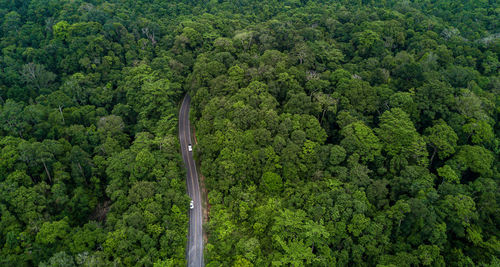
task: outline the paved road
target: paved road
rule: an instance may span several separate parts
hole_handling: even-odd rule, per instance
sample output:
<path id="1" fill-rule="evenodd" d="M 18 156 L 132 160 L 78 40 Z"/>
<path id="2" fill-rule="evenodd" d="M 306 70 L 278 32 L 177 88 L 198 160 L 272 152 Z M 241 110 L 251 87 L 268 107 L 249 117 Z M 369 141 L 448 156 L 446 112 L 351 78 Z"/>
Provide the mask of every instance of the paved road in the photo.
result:
<path id="1" fill-rule="evenodd" d="M 203 266 L 203 246 L 202 223 L 202 216 L 201 197 L 196 167 L 192 152 L 188 152 L 188 144 L 192 144 L 189 116 L 190 97 L 186 95 L 182 103 L 179 114 L 179 136 L 183 160 L 187 169 L 187 184 L 188 194 L 194 202 L 194 208 L 190 210 L 190 215 L 188 241 L 188 247 L 187 254 L 188 266 L 197 267 Z"/>

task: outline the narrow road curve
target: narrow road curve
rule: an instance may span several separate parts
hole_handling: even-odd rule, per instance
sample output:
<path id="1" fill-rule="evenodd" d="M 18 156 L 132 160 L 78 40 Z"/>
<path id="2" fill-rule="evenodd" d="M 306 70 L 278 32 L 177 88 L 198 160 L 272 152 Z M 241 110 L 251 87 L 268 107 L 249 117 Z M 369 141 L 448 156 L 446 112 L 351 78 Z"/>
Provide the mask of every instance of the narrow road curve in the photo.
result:
<path id="1" fill-rule="evenodd" d="M 188 194 L 194 202 L 194 208 L 190 210 L 189 232 L 188 236 L 187 259 L 189 267 L 199 267 L 204 265 L 203 258 L 203 245 L 202 222 L 202 216 L 201 197 L 195 161 L 194 162 L 192 151 L 188 151 L 188 145 L 192 143 L 189 116 L 190 97 L 186 95 L 182 103 L 179 113 L 179 137 L 183 160 L 187 170 L 187 186 Z"/>

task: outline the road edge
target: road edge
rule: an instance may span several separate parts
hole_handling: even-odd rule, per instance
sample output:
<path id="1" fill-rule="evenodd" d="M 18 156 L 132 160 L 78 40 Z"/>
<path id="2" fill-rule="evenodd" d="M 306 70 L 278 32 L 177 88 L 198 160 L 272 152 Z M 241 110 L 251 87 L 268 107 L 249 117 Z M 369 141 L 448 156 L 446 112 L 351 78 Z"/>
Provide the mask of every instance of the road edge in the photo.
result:
<path id="1" fill-rule="evenodd" d="M 208 199 L 208 191 L 206 187 L 205 182 L 206 177 L 201 173 L 201 163 L 197 156 L 195 162 L 197 169 L 199 180 L 200 187 L 201 191 L 202 204 L 203 224 L 203 225 L 204 226 L 209 222 L 210 206 Z M 206 230 L 205 232 L 206 227 L 204 227 L 203 228 L 203 230 L 204 248 L 207 246 L 205 246 L 208 242 L 208 234 Z M 194 139 L 194 144 L 198 145 L 198 139 L 197 141 L 196 135 L 195 126 L 191 124 L 192 130 L 192 136 Z"/>

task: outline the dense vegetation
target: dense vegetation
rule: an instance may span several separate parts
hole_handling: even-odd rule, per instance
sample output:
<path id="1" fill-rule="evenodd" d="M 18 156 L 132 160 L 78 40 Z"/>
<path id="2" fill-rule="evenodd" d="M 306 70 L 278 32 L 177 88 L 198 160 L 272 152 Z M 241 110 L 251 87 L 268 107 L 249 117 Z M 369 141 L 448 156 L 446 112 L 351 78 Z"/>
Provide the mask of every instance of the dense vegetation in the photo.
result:
<path id="1" fill-rule="evenodd" d="M 188 203 L 184 175 L 177 137 L 177 104 L 182 96 L 181 86 L 164 62 L 155 40 L 147 38 L 149 31 L 158 31 L 141 15 L 127 14 L 127 9 L 119 4 L 75 1 L 0 1 L 1 26 L 0 119 L 1 123 L 0 158 L 0 266 L 69 266 L 76 264 L 87 266 L 150 266 L 154 263 L 167 263 L 177 266 L 185 264 L 185 245 L 187 241 Z"/>
<path id="2" fill-rule="evenodd" d="M 500 131 L 498 120 L 500 109 L 500 4 L 496 1 L 463 0 L 365 1 L 126 1 L 0 0 L 0 266 L 113 266 L 177 266 L 185 264 L 188 204 L 176 130 L 178 103 L 185 92 L 193 96 L 192 115 L 199 143 L 194 149 L 208 188 L 209 214 L 205 260 L 207 266 L 473 266 L 498 266 L 500 262 L 500 175 L 499 171 Z"/>

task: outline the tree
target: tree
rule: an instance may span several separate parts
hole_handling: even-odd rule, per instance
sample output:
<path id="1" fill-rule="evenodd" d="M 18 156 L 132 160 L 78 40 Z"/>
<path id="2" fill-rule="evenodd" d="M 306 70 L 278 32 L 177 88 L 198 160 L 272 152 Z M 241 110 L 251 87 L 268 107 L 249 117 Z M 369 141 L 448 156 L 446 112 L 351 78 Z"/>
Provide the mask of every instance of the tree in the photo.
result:
<path id="1" fill-rule="evenodd" d="M 361 161 L 364 162 L 373 161 L 376 157 L 380 155 L 381 150 L 382 146 L 378 138 L 368 126 L 361 122 L 355 122 L 348 125 L 341 130 L 341 135 L 345 137 L 341 142 L 342 147 L 344 148 L 347 153 L 351 154 L 355 153 L 359 156 Z"/>
<path id="2" fill-rule="evenodd" d="M 292 264 L 301 266 L 305 264 L 310 264 L 314 256 L 310 247 L 305 244 L 302 235 L 304 234 L 303 230 L 305 225 L 310 224 L 309 220 L 305 218 L 306 214 L 302 209 L 295 212 L 286 209 L 280 212 L 279 216 L 275 217 L 275 222 L 272 228 L 273 240 L 276 245 L 282 252 L 282 253 L 276 255 L 277 264 Z M 288 229 L 285 233 L 284 229 Z M 321 238 L 321 235 L 317 236 Z"/>
<path id="3" fill-rule="evenodd" d="M 434 126 L 430 127 L 425 130 L 426 135 L 424 138 L 427 143 L 433 148 L 433 151 L 430 160 L 431 165 L 432 163 L 436 152 L 440 159 L 444 159 L 449 156 L 455 153 L 455 148 L 457 147 L 457 143 L 458 137 L 451 127 L 448 126 L 443 120 L 439 120 Z"/>
<path id="4" fill-rule="evenodd" d="M 45 222 L 40 229 L 36 236 L 36 242 L 43 245 L 47 245 L 51 247 L 62 247 L 63 243 L 70 232 L 70 227 L 68 223 L 68 218 L 66 217 L 63 219 L 58 221 L 50 222 Z"/>
<path id="5" fill-rule="evenodd" d="M 57 108 L 60 114 L 62 122 L 65 123 L 64 115 L 63 112 L 63 108 L 68 107 L 74 106 L 74 101 L 60 90 L 58 90 L 53 92 L 45 98 L 39 97 L 40 102 L 41 101 L 46 101 L 48 105 L 49 105 L 54 108 Z"/>
<path id="6" fill-rule="evenodd" d="M 345 160 L 346 155 L 346 151 L 343 147 L 338 145 L 335 145 L 331 147 L 330 152 L 330 163 L 333 165 L 337 165 L 341 163 Z"/>
<path id="7" fill-rule="evenodd" d="M 347 107 L 355 110 L 361 113 L 365 114 L 369 114 L 375 111 L 377 108 L 379 100 L 376 93 L 376 90 L 370 86 L 370 84 L 366 82 L 359 79 L 344 79 L 339 82 L 337 86 L 337 90 L 349 100 Z"/>
<path id="8" fill-rule="evenodd" d="M 289 93 L 289 99 L 287 103 L 286 103 L 284 107 L 286 111 L 287 112 L 293 114 L 314 114 L 319 111 L 316 104 L 315 106 L 311 101 L 310 97 L 309 97 L 303 92 L 301 92 L 296 94 L 292 93 Z"/>
<path id="9" fill-rule="evenodd" d="M 40 267 L 71 267 L 76 266 L 74 260 L 72 256 L 63 251 L 62 251 L 53 255 L 48 261 L 49 262 L 44 262 L 40 263 Z"/>
<path id="10" fill-rule="evenodd" d="M 419 112 L 418 107 L 413 97 L 415 93 L 405 92 L 397 92 L 393 94 L 392 94 L 389 99 L 389 106 L 392 108 L 400 108 L 408 114 L 412 120 L 413 121 L 419 121 Z"/>
<path id="11" fill-rule="evenodd" d="M 447 228 L 452 231 L 460 237 L 464 237 L 466 228 L 470 226 L 473 220 L 477 218 L 476 208 L 473 199 L 465 195 L 460 194 L 456 195 L 448 195 L 443 199 L 441 204 L 442 210 L 440 211 L 442 215 L 446 219 L 447 223 Z"/>
<path id="12" fill-rule="evenodd" d="M 430 125 L 431 120 L 436 120 L 441 118 L 445 120 L 449 117 L 449 110 L 454 104 L 455 100 L 453 96 L 453 88 L 444 82 L 438 81 L 432 81 L 426 83 L 422 86 L 415 89 L 415 100 L 420 111 L 420 117 L 423 125 Z"/>
<path id="13" fill-rule="evenodd" d="M 473 172 L 477 173 L 481 175 L 491 175 L 492 171 L 491 167 L 494 161 L 494 157 L 492 153 L 488 150 L 482 147 L 478 146 L 472 146 L 467 145 L 460 147 L 458 153 L 450 160 L 450 164 L 455 169 L 459 171 L 465 171 L 469 169 Z"/>
<path id="14" fill-rule="evenodd" d="M 337 109 L 338 100 L 333 96 L 331 95 L 327 95 L 320 92 L 314 95 L 315 100 L 320 104 L 321 110 L 322 110 L 320 119 L 320 123 L 322 123 L 324 117 L 327 112 L 330 112 L 334 114 L 336 113 Z"/>
<path id="15" fill-rule="evenodd" d="M 50 173 L 50 171 L 48 167 L 54 160 L 54 156 L 49 149 L 49 147 L 45 144 L 47 143 L 37 143 L 39 142 L 32 144 L 33 154 L 33 161 L 36 163 L 42 163 L 43 166 L 48 179 L 49 183 L 52 183 L 52 177 Z"/>
<path id="16" fill-rule="evenodd" d="M 12 11 L 5 14 L 5 15 L 2 26 L 2 30 L 5 35 L 15 35 L 21 25 L 21 16 L 18 12 L 14 11 Z"/>
<path id="17" fill-rule="evenodd" d="M 19 135 L 19 137 L 23 138 L 23 133 L 25 126 L 24 120 L 22 114 L 23 116 L 23 108 L 24 106 L 22 102 L 16 102 L 12 100 L 8 99 L 2 107 L 0 111 L 0 119 L 2 123 L 2 127 L 4 131 L 10 132 L 16 135 Z"/>
<path id="18" fill-rule="evenodd" d="M 489 144 L 493 141 L 494 137 L 493 129 L 490 124 L 489 124 L 485 121 L 477 121 L 474 119 L 470 119 L 472 120 L 468 123 L 462 126 L 464 133 L 468 135 L 468 139 L 470 138 L 472 143 L 475 144 L 479 144 L 483 143 L 485 144 Z"/>
<path id="19" fill-rule="evenodd" d="M 282 189 L 282 181 L 281 177 L 277 174 L 270 172 L 265 172 L 262 177 L 262 181 L 261 183 L 265 189 L 269 194 L 275 194 L 279 193 Z"/>
<path id="20" fill-rule="evenodd" d="M 356 46 L 358 50 L 359 55 L 367 57 L 374 54 L 380 54 L 383 50 L 382 41 L 379 34 L 371 30 L 363 30 L 365 31 L 355 33 L 354 36 L 353 41 Z"/>
<path id="21" fill-rule="evenodd" d="M 21 71 L 21 75 L 23 79 L 28 85 L 33 87 L 37 92 L 43 89 L 47 90 L 50 83 L 54 81 L 56 76 L 53 72 L 47 71 L 43 65 L 33 63 L 29 63 L 24 65 Z M 45 92 L 40 92 L 43 93 Z"/>
<path id="22" fill-rule="evenodd" d="M 427 162 L 427 152 L 423 138 L 419 135 L 409 117 L 405 112 L 398 108 L 394 108 L 385 112 L 384 112 L 380 118 L 379 128 L 375 129 L 376 132 L 382 143 L 383 149 L 387 154 L 391 158 L 401 157 L 409 162 L 413 162 L 424 166 Z"/>
<path id="23" fill-rule="evenodd" d="M 438 175 L 443 178 L 443 182 L 458 183 L 460 182 L 460 178 L 455 172 L 449 165 L 444 165 L 444 166 L 437 169 Z"/>
<path id="24" fill-rule="evenodd" d="M 313 60 L 313 55 L 311 50 L 307 44 L 305 43 L 298 43 L 294 46 L 293 51 L 293 55 L 297 58 L 299 65 L 306 64 L 306 66 L 310 66 Z"/>

